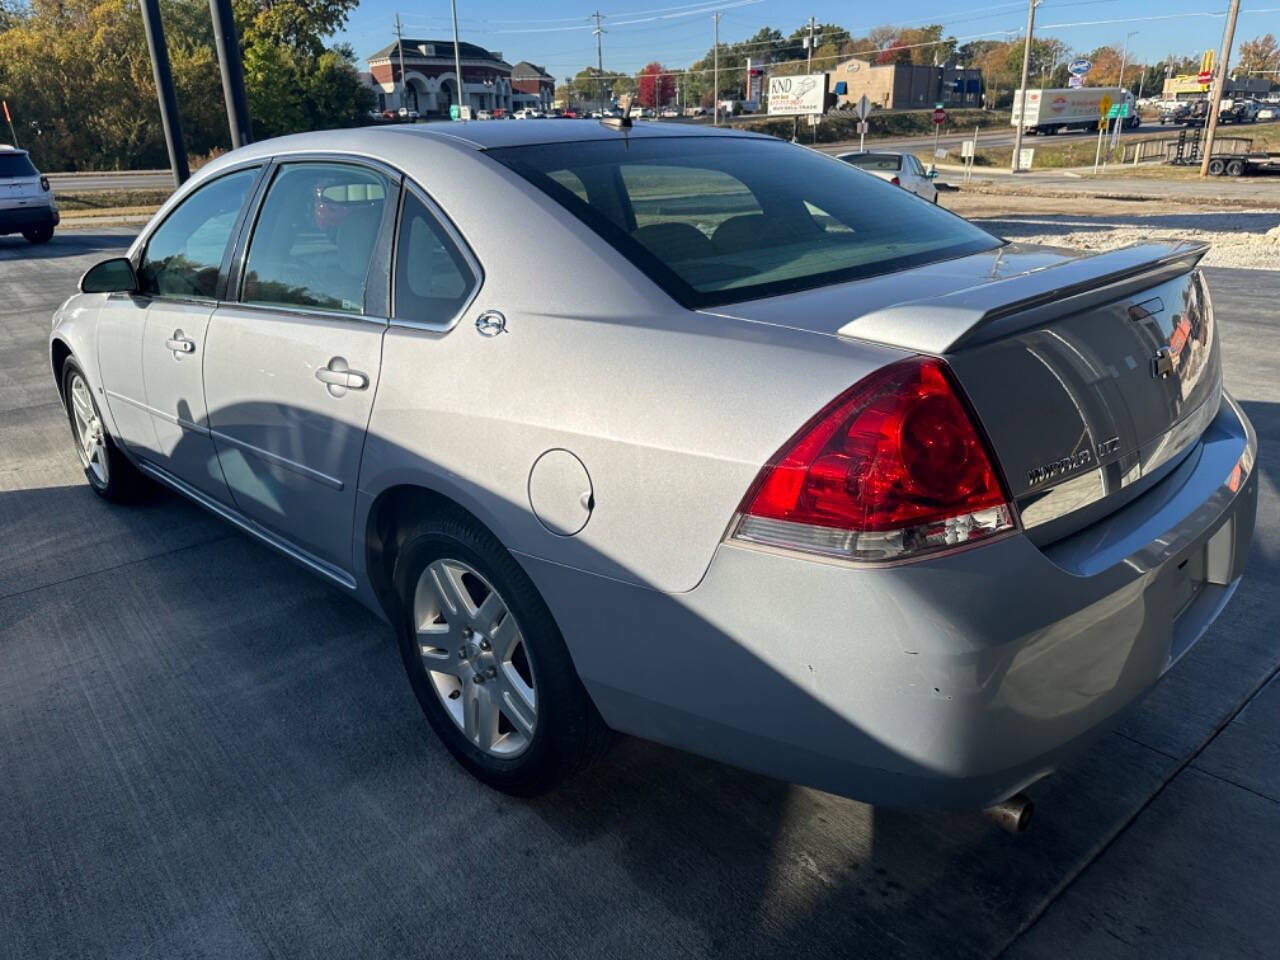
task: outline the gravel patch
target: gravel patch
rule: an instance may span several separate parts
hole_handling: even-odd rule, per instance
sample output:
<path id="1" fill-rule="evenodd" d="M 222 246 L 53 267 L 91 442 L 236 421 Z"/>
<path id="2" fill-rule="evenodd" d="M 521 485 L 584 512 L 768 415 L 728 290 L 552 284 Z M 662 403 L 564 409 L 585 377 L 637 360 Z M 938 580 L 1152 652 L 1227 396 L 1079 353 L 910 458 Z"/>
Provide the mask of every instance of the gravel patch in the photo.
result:
<path id="1" fill-rule="evenodd" d="M 1007 239 L 1036 244 L 1046 244 L 1100 252 L 1146 241 L 1190 240 L 1210 243 L 1210 249 L 1203 263 L 1209 266 L 1280 270 L 1280 210 L 1263 211 L 1224 211 L 1184 212 L 1162 215 L 1116 215 L 1094 216 L 1055 215 L 1009 215 L 974 219 L 983 227 Z"/>

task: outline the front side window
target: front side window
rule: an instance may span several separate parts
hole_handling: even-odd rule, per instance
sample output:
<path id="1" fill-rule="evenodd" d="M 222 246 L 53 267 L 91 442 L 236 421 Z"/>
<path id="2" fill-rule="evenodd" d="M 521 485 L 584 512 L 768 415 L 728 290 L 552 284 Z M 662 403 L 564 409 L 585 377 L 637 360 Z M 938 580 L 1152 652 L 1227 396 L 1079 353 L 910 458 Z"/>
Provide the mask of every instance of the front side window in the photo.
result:
<path id="1" fill-rule="evenodd" d="M 606 139 L 487 150 L 486 155 L 502 163 L 562 205 L 678 301 L 693 309 L 863 278 L 992 249 L 1003 244 L 998 238 L 877 178 L 868 177 L 822 154 L 772 139 L 705 136 Z M 898 169 L 902 157 L 881 155 Z"/>
<path id="2" fill-rule="evenodd" d="M 140 286 L 143 293 L 161 297 L 189 297 L 213 299 L 216 295 L 219 274 L 237 218 L 258 174 L 257 167 L 231 173 L 197 189 L 174 209 L 147 242 L 140 272 Z"/>
<path id="3" fill-rule="evenodd" d="M 417 196 L 410 191 L 405 198 L 397 245 L 395 276 L 395 319 L 435 325 L 446 325 L 455 318 L 465 305 L 477 281 L 474 273 L 461 252 L 440 223 Z"/>
<path id="4" fill-rule="evenodd" d="M 273 179 L 259 213 L 246 260 L 241 300 L 247 303 L 315 308 L 358 314 L 363 312 L 367 277 L 390 193 L 390 183 L 381 174 L 363 167 L 334 163 L 317 162 L 283 165 Z"/>

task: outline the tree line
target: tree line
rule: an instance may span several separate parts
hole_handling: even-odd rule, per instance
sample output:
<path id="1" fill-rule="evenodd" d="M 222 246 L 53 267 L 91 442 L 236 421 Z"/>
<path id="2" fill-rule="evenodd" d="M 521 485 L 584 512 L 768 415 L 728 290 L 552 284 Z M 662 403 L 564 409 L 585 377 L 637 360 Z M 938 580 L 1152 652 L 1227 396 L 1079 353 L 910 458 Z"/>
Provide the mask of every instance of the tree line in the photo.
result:
<path id="1" fill-rule="evenodd" d="M 797 74 L 806 71 L 808 25 L 786 33 L 766 26 L 744 40 L 719 45 L 719 91 L 713 91 L 714 48 L 685 68 L 672 68 L 654 60 L 633 76 L 587 67 L 557 91 L 559 99 L 593 103 L 598 97 L 634 93 L 644 107 L 675 103 L 710 107 L 717 95 L 723 99 L 743 99 L 748 59 L 766 67 L 771 75 Z M 817 26 L 811 69 L 821 73 L 852 57 L 878 64 L 940 65 L 948 62 L 982 69 L 985 107 L 1009 107 L 1021 79 L 1025 43 L 1022 36 L 1001 40 L 975 40 L 962 43 L 945 33 L 941 23 L 909 28 L 882 25 L 859 37 L 835 23 Z M 1152 63 L 1139 62 L 1117 45 L 1102 45 L 1090 50 L 1074 50 L 1057 38 L 1033 38 L 1029 67 L 1031 86 L 1066 87 L 1069 81 L 1068 63 L 1082 56 L 1093 64 L 1084 81 L 1089 86 L 1119 86 L 1123 69 L 1124 86 L 1136 94 L 1159 96 L 1166 77 L 1199 72 L 1199 59 L 1172 56 Z M 1233 75 L 1264 74 L 1280 80 L 1280 48 L 1270 33 L 1239 44 Z"/>
<path id="2" fill-rule="evenodd" d="M 136 0 L 32 0 L 27 6 L 0 0 L 0 96 L 8 102 L 19 145 L 30 150 L 38 167 L 48 170 L 133 169 L 168 166 L 143 24 Z M 360 83 L 353 52 L 345 46 L 328 46 L 324 40 L 342 27 L 357 0 L 232 0 L 243 55 L 245 83 L 255 139 L 299 131 L 361 124 L 374 102 L 373 94 Z M 207 0 L 160 0 L 186 148 L 195 157 L 228 149 L 230 140 Z M 9 140 L 9 131 L 0 125 L 0 139 Z"/>

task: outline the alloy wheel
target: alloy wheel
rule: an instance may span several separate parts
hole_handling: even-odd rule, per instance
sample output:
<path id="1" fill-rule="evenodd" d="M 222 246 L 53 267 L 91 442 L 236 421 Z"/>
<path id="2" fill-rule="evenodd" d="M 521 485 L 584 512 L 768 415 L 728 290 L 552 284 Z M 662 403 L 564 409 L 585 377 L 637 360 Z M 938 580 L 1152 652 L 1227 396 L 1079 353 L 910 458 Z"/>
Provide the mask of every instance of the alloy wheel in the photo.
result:
<path id="1" fill-rule="evenodd" d="M 71 379 L 69 389 L 72 416 L 77 444 L 77 450 L 84 468 L 91 473 L 99 486 L 106 487 L 109 477 L 109 469 L 104 428 L 93 401 L 88 385 L 79 373 L 74 373 Z"/>
<path id="2" fill-rule="evenodd" d="M 442 707 L 472 745 L 493 756 L 509 760 L 527 750 L 537 725 L 537 692 L 528 649 L 515 617 L 497 590 L 470 565 L 458 559 L 442 558 L 431 562 L 420 576 L 414 592 L 413 613 L 417 645 L 424 666 Z"/>

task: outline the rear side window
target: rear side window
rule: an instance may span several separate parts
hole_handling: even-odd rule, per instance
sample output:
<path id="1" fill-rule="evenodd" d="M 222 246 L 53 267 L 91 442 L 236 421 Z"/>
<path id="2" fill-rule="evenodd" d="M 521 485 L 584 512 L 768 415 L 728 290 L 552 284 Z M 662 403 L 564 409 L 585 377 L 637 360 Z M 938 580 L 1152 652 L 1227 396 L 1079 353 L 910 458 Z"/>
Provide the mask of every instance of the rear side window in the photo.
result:
<path id="1" fill-rule="evenodd" d="M 725 137 L 672 137 L 633 139 L 623 138 L 488 150 L 485 154 L 501 162 L 560 203 L 682 304 L 696 308 L 768 296 L 881 274 L 999 247 L 1003 241 L 889 183 L 861 174 L 817 152 L 772 139 Z"/>
<path id="2" fill-rule="evenodd" d="M 140 275 L 142 292 L 161 297 L 191 297 L 209 299 L 215 298 L 220 269 L 237 219 L 258 173 L 257 167 L 229 174 L 198 188 L 175 208 L 149 239 L 144 253 Z"/>
<path id="3" fill-rule="evenodd" d="M 28 178 L 37 176 L 38 172 L 25 153 L 12 153 L 7 152 L 0 152 L 0 179 L 17 178 Z"/>
<path id="4" fill-rule="evenodd" d="M 445 326 L 454 319 L 466 304 L 478 280 L 463 255 L 439 221 L 416 195 L 409 191 L 406 195 L 397 242 L 394 313 L 397 320 Z"/>
<path id="5" fill-rule="evenodd" d="M 247 303 L 317 308 L 356 314 L 363 313 L 366 282 L 388 200 L 391 185 L 381 174 L 363 167 L 333 163 L 299 163 L 282 166 L 273 179 L 259 213 L 247 256 L 241 300 Z"/>

